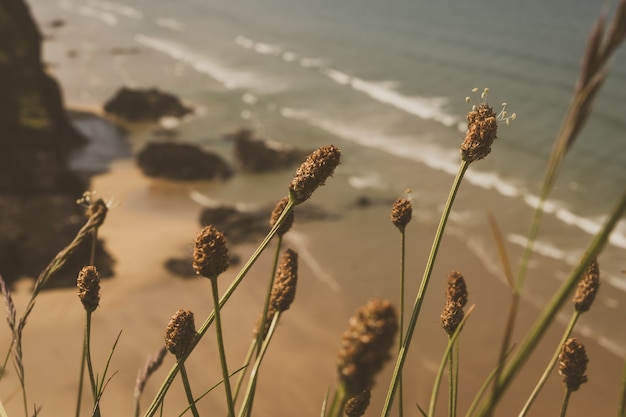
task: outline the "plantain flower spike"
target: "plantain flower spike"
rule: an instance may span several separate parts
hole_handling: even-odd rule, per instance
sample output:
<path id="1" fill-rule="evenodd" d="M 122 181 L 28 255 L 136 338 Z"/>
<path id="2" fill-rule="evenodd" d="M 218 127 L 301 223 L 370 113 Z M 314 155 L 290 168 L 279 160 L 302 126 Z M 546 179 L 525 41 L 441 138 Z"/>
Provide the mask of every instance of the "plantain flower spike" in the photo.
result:
<path id="1" fill-rule="evenodd" d="M 195 337 L 196 333 L 193 313 L 189 310 L 179 309 L 172 317 L 166 329 L 165 340 L 166 349 L 179 358 L 188 352 Z"/>
<path id="2" fill-rule="evenodd" d="M 193 259 L 193 268 L 201 275 L 210 279 L 214 279 L 228 268 L 229 264 L 229 253 L 226 242 L 225 236 L 213 226 L 211 225 L 205 227 L 200 231 L 195 240 Z"/>
<path id="3" fill-rule="evenodd" d="M 326 180 L 333 175 L 335 168 L 339 165 L 340 161 L 341 151 L 333 145 L 328 145 L 320 148 L 310 154 L 302 165 L 297 170 L 289 187 L 290 198 L 294 201 L 295 204 L 299 204 L 307 200 L 318 187 L 324 185 Z"/>
<path id="4" fill-rule="evenodd" d="M 350 320 L 348 329 L 343 333 L 338 358 L 338 372 L 339 378 L 345 389 L 349 398 L 373 387 L 375 376 L 390 358 L 390 352 L 395 340 L 398 329 L 398 320 L 396 310 L 389 301 L 377 298 L 373 298 L 364 306 L 358 309 L 355 314 Z"/>
<path id="5" fill-rule="evenodd" d="M 600 285 L 600 279 L 599 266 L 596 258 L 592 260 L 592 261 L 586 269 L 578 285 L 573 301 L 575 310 L 582 313 L 588 311 L 594 300 Z"/>
<path id="6" fill-rule="evenodd" d="M 273 227 L 278 221 L 280 217 L 288 203 L 289 199 L 287 196 L 278 201 L 275 207 L 272 212 L 270 220 L 270 226 Z M 277 232 L 278 236 L 282 236 L 289 231 L 293 224 L 295 217 L 293 209 L 287 216 L 279 228 Z"/>
<path id="7" fill-rule="evenodd" d="M 447 278 L 447 282 L 446 299 L 454 302 L 459 304 L 462 309 L 466 305 L 468 298 L 468 293 L 465 280 L 463 276 L 460 272 L 456 271 L 452 271 Z"/>
<path id="8" fill-rule="evenodd" d="M 481 98 L 482 102 L 477 105 L 473 105 L 471 110 L 467 115 L 468 126 L 466 135 L 462 143 L 460 148 L 462 159 L 470 163 L 485 158 L 491 151 L 491 147 L 497 136 L 498 122 L 505 122 L 508 126 L 511 120 L 515 120 L 517 116 L 515 112 L 509 115 L 506 109 L 508 103 L 502 103 L 502 109 L 496 114 L 491 106 L 488 105 L 486 101 L 489 89 L 485 87 L 481 94 Z M 466 97 L 467 104 L 471 101 L 471 97 Z M 479 88 L 474 88 L 472 92 L 476 93 Z"/>
<path id="9" fill-rule="evenodd" d="M 100 280 L 99 275 L 95 266 L 84 266 L 78 274 L 77 280 L 78 296 L 86 311 L 91 312 L 95 311 L 99 305 L 100 297 Z"/>
<path id="10" fill-rule="evenodd" d="M 288 248 L 283 255 L 280 265 L 278 267 L 276 277 L 272 289 L 270 299 L 271 306 L 277 311 L 283 312 L 289 308 L 295 298 L 298 275 L 298 256 L 296 252 Z"/>
<path id="11" fill-rule="evenodd" d="M 587 377 L 585 374 L 588 361 L 584 346 L 574 338 L 570 338 L 565 343 L 562 348 L 559 358 L 559 371 L 568 390 L 571 392 L 577 391 L 581 385 L 587 381 Z"/>
<path id="12" fill-rule="evenodd" d="M 444 309 L 441 315 L 442 325 L 443 328 L 449 336 L 452 336 L 460 324 L 464 317 L 464 311 L 462 307 L 459 303 L 452 300 L 448 299 L 445 304 Z"/>
<path id="13" fill-rule="evenodd" d="M 366 410 L 369 406 L 371 397 L 371 391 L 368 389 L 363 391 L 348 399 L 344 408 L 345 415 L 348 417 L 360 417 L 364 415 Z"/>
<path id="14" fill-rule="evenodd" d="M 391 220 L 394 225 L 402 232 L 404 231 L 407 224 L 411 221 L 412 215 L 412 205 L 411 201 L 405 198 L 400 198 L 395 201 L 392 207 L 391 214 Z"/>

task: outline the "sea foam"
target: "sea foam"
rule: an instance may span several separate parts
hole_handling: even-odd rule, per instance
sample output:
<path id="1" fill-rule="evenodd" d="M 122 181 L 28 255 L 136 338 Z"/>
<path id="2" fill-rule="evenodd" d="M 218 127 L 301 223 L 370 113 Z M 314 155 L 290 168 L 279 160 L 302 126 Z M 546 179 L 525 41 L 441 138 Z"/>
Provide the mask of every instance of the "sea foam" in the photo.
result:
<path id="1" fill-rule="evenodd" d="M 252 72 L 237 70 L 224 65 L 204 55 L 198 53 L 180 44 L 167 40 L 159 39 L 141 34 L 135 35 L 135 41 L 141 44 L 164 54 L 178 61 L 188 65 L 198 72 L 207 75 L 217 81 L 228 89 L 249 89 L 261 92 L 275 92 L 280 90 L 280 83 L 265 79 Z"/>

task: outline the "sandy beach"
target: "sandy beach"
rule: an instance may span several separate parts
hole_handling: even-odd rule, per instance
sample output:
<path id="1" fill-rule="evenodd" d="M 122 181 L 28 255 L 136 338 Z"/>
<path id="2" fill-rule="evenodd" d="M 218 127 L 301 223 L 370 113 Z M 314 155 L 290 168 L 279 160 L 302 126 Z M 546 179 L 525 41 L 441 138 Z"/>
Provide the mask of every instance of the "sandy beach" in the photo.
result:
<path id="1" fill-rule="evenodd" d="M 116 260 L 115 277 L 102 283 L 102 302 L 93 317 L 93 355 L 96 371 L 101 372 L 110 349 L 119 331 L 121 336 L 109 369 L 110 380 L 102 401 L 103 415 L 132 415 L 135 379 L 147 356 L 161 347 L 166 323 L 179 307 L 194 311 L 198 327 L 211 310 L 209 282 L 201 278 L 183 279 L 170 275 L 162 265 L 167 258 L 188 256 L 199 225 L 197 221 L 200 206 L 189 198 L 189 191 L 203 188 L 199 183 L 175 183 L 143 177 L 130 158 L 116 161 L 109 172 L 95 177 L 91 188 L 113 195 L 120 205 L 112 209 L 99 233 Z M 341 220 L 299 223 L 285 237 L 285 246 L 300 252 L 300 279 L 295 303 L 284 316 L 262 368 L 255 409 L 255 415 L 318 415 L 325 389 L 336 387 L 335 364 L 339 338 L 354 310 L 372 295 L 397 300 L 397 287 L 399 234 L 388 220 L 389 208 L 382 204 L 345 213 Z M 433 379 L 447 338 L 440 328 L 439 317 L 443 303 L 445 277 L 451 269 L 462 269 L 470 289 L 470 303 L 478 305 L 461 340 L 461 382 L 459 410 L 465 410 L 485 376 L 491 371 L 508 304 L 507 287 L 476 259 L 465 243 L 449 233 L 444 241 L 427 300 L 424 305 L 405 373 L 405 395 L 409 415 L 418 415 L 412 406 L 416 401 L 424 408 L 429 400 Z M 24 358 L 29 401 L 43 407 L 41 415 L 66 416 L 74 412 L 84 313 L 73 288 L 43 292 L 24 332 Z M 230 367 L 236 369 L 246 354 L 267 283 L 273 250 L 267 250 L 223 310 Z M 589 339 L 585 341 L 591 361 L 587 372 L 591 381 L 572 397 L 569 416 L 611 415 L 616 408 L 622 361 Z M 563 326 L 556 324 L 511 389 L 497 415 L 510 416 L 522 405 L 560 336 Z M 409 226 L 407 304 L 411 304 L 426 256 L 436 221 L 417 217 Z M 214 334 L 211 328 L 188 362 L 191 381 L 197 394 L 221 379 Z M 530 415 L 555 415 L 564 391 L 559 376 L 553 375 Z M 0 392 L 10 416 L 21 414 L 21 394 L 12 369 L 1 381 Z M 164 416 L 178 415 L 187 402 L 178 379 L 166 399 Z M 219 388 L 199 402 L 201 414 L 225 413 L 223 393 Z M 142 402 L 145 409 L 173 361 L 171 354 L 148 384 Z M 379 378 L 368 416 L 379 414 L 389 376 L 391 364 Z M 334 188 L 345 179 L 341 171 L 312 198 L 326 204 L 336 200 Z M 538 311 L 527 303 L 521 310 L 516 340 L 521 337 Z M 19 314 L 28 298 L 29 282 L 20 283 L 14 294 Z M 220 278 L 220 287 L 225 290 L 239 268 L 233 267 Z M 254 245 L 244 245 L 233 248 L 244 260 L 253 252 Z M 2 351 L 8 348 L 9 339 L 6 331 L 0 342 Z M 84 396 L 83 416 L 88 414 L 89 395 Z M 445 415 L 444 388 L 438 414 Z M 292 174 L 283 171 L 286 185 Z M 379 218 L 364 228 L 363 221 Z M 217 188 L 230 186 L 205 184 Z"/>

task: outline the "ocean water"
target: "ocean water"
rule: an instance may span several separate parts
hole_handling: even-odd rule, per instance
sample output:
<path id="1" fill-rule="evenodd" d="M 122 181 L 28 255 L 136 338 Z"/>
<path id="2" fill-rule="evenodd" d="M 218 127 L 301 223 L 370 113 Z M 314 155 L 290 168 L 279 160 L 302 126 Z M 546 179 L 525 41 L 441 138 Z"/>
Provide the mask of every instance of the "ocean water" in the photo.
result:
<path id="1" fill-rule="evenodd" d="M 242 126 L 251 127 L 261 136 L 310 149 L 332 141 L 345 151 L 341 172 L 347 186 L 365 193 L 399 197 L 409 187 L 418 213 L 436 218 L 448 189 L 432 189 L 429 177 L 433 170 L 453 178 L 459 163 L 458 147 L 463 137 L 465 115 L 472 105 L 465 102 L 465 96 L 481 101 L 471 88 L 490 88 L 487 101 L 498 109 L 503 101 L 518 118 L 508 126 L 502 124 L 492 154 L 472 167 L 466 177 L 467 186 L 500 202 L 494 207 L 465 195 L 453 220 L 459 234 L 473 235 L 486 211 L 495 213 L 509 246 L 519 249 L 525 244 L 529 215 L 536 204 L 545 165 L 571 95 L 588 33 L 605 2 L 576 0 L 476 1 L 360 0 L 242 0 L 225 2 L 216 0 L 116 0 L 30 0 L 44 33 L 52 35 L 45 48 L 45 55 L 60 80 L 70 105 L 99 106 L 121 85 L 140 87 L 156 86 L 175 93 L 198 109 L 196 116 L 180 124 L 177 140 L 196 142 L 226 152 L 229 146 L 220 139 L 224 133 Z M 544 223 L 536 248 L 539 255 L 573 266 L 626 185 L 626 52 L 623 47 L 612 60 L 610 76 L 598 97 L 588 124 L 568 155 L 546 211 Z M 600 260 L 606 284 L 602 291 L 612 291 L 605 308 L 623 313 L 626 306 L 626 281 L 624 255 L 626 248 L 626 225 L 622 220 Z M 595 326 L 611 352 L 623 354 L 626 337 Z M 493 255 L 486 238 L 475 248 L 486 264 Z M 66 19 L 67 25 L 56 30 L 45 25 L 53 18 Z M 111 54 L 113 48 L 137 48 L 137 53 Z M 246 189 L 248 200 L 263 196 Z M 548 298 L 539 294 L 539 305 Z"/>

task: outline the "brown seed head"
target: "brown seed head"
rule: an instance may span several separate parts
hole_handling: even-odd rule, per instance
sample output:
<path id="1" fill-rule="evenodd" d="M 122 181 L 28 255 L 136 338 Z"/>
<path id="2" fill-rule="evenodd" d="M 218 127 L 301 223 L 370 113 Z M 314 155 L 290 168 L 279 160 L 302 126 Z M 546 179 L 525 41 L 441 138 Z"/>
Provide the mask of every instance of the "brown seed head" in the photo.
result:
<path id="1" fill-rule="evenodd" d="M 288 203 L 289 199 L 288 197 L 285 197 L 280 200 L 277 203 L 271 214 L 270 225 L 272 228 L 276 224 Z M 282 236 L 289 231 L 293 224 L 295 217 L 294 212 L 292 209 L 291 211 L 284 220 L 277 232 L 278 236 Z"/>
<path id="2" fill-rule="evenodd" d="M 398 329 L 397 313 L 389 301 L 373 298 L 366 305 L 358 309 L 355 314 L 350 320 L 348 329 L 343 333 L 338 356 L 338 370 L 339 378 L 346 390 L 348 396 L 353 396 L 365 390 L 373 388 L 375 375 L 380 371 L 385 363 L 390 357 L 390 351 L 394 343 Z"/>
<path id="3" fill-rule="evenodd" d="M 464 312 L 462 306 L 458 303 L 452 300 L 447 300 L 445 304 L 444 309 L 441 315 L 442 325 L 443 328 L 450 337 L 456 330 L 460 323 L 464 317 Z"/>
<path id="4" fill-rule="evenodd" d="M 278 311 L 285 311 L 289 308 L 295 297 L 298 274 L 298 257 L 297 253 L 290 249 L 287 249 L 283 255 L 280 265 L 278 267 L 276 276 L 271 293 L 270 302 L 273 307 Z"/>
<path id="5" fill-rule="evenodd" d="M 466 305 L 468 298 L 468 293 L 466 285 L 464 278 L 460 272 L 456 271 L 452 271 L 449 275 L 447 280 L 447 284 L 446 299 L 454 302 L 460 305 L 461 309 Z"/>
<path id="6" fill-rule="evenodd" d="M 345 413 L 347 417 L 360 417 L 364 415 L 370 403 L 371 395 L 371 391 L 367 389 L 352 397 L 348 399 L 344 408 Z"/>
<path id="7" fill-rule="evenodd" d="M 190 347 L 196 335 L 196 333 L 193 313 L 189 310 L 179 309 L 172 317 L 166 329 L 165 340 L 166 349 L 178 358 L 184 355 Z"/>
<path id="8" fill-rule="evenodd" d="M 99 292 L 100 290 L 100 282 L 99 275 L 95 266 L 85 266 L 80 271 L 77 278 L 78 296 L 86 311 L 91 312 L 95 311 L 99 304 L 100 296 Z"/>
<path id="9" fill-rule="evenodd" d="M 482 159 L 490 153 L 492 144 L 497 136 L 497 124 L 496 115 L 492 108 L 487 103 L 481 103 L 468 113 L 467 117 L 468 121 L 468 130 L 460 149 L 463 160 L 471 163 L 477 160 Z"/>
<path id="10" fill-rule="evenodd" d="M 196 237 L 195 242 L 193 260 L 193 267 L 199 274 L 210 279 L 214 279 L 228 268 L 229 264 L 229 252 L 227 248 L 225 236 L 213 226 L 210 225 L 203 228 Z"/>
<path id="11" fill-rule="evenodd" d="M 405 228 L 407 224 L 411 221 L 412 215 L 412 204 L 409 200 L 404 198 L 400 198 L 394 202 L 391 212 L 391 220 L 394 225 L 402 232 Z"/>
<path id="12" fill-rule="evenodd" d="M 326 180 L 332 175 L 335 169 L 340 164 L 340 150 L 332 144 L 318 149 L 308 156 L 304 163 L 298 168 L 289 187 L 290 191 L 290 196 L 297 205 L 307 200 L 318 187 L 324 185 Z"/>
<path id="13" fill-rule="evenodd" d="M 565 343 L 562 348 L 559 358 L 559 373 L 563 376 L 563 380 L 569 391 L 573 392 L 579 389 L 580 385 L 587 382 L 587 377 L 585 374 L 588 361 L 584 346 L 574 338 L 570 338 Z"/>
<path id="14" fill-rule="evenodd" d="M 587 268 L 578 284 L 576 292 L 573 301 L 575 310 L 582 313 L 588 311 L 594 300 L 600 285 L 599 265 L 596 259 L 594 259 Z"/>

